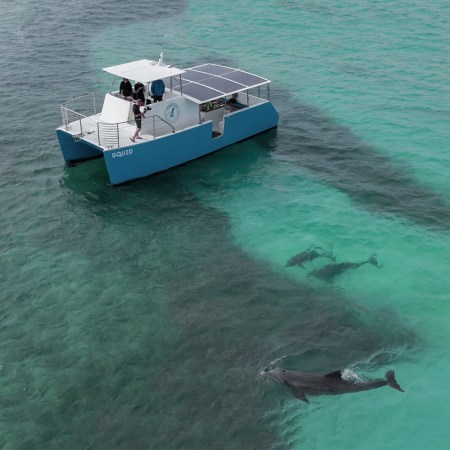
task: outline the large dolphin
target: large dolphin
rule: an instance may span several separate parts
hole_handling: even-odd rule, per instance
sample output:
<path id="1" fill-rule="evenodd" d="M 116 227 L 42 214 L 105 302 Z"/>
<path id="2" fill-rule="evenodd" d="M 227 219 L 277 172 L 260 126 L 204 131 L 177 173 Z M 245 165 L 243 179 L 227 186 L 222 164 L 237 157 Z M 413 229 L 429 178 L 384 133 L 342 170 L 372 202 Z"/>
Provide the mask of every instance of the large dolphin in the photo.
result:
<path id="1" fill-rule="evenodd" d="M 309 274 L 321 279 L 326 280 L 331 280 L 336 276 L 341 274 L 347 270 L 351 269 L 355 269 L 363 265 L 368 263 L 373 265 L 379 268 L 380 267 L 377 260 L 375 255 L 373 255 L 367 260 L 359 263 L 345 262 L 334 264 L 329 264 L 311 271 Z"/>
<path id="2" fill-rule="evenodd" d="M 395 375 L 394 371 L 390 370 L 386 373 L 386 380 L 381 379 L 365 382 L 358 382 L 348 381 L 342 378 L 342 370 L 336 371 L 323 376 L 321 375 L 300 372 L 279 368 L 275 368 L 268 371 L 261 372 L 261 375 L 269 377 L 280 384 L 284 384 L 291 388 L 294 396 L 303 401 L 309 403 L 306 394 L 311 395 L 336 395 L 357 392 L 379 388 L 387 385 L 402 392 L 404 392 L 395 379 Z"/>
<path id="3" fill-rule="evenodd" d="M 304 251 L 292 257 L 286 264 L 286 266 L 292 266 L 297 265 L 303 267 L 304 262 L 310 262 L 319 257 L 325 257 L 335 261 L 335 257 L 333 256 L 332 252 L 321 252 L 321 247 L 315 247 Z"/>

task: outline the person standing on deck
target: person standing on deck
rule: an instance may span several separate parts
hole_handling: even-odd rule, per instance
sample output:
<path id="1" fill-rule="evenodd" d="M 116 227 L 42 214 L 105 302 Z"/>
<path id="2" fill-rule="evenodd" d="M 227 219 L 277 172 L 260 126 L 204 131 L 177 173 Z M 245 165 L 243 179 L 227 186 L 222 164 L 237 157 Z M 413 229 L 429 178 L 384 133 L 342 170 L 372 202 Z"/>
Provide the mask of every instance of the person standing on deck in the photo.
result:
<path id="1" fill-rule="evenodd" d="M 134 91 L 133 98 L 136 100 L 141 100 L 145 105 L 145 98 L 144 85 L 140 82 L 136 82 L 134 86 Z"/>
<path id="2" fill-rule="evenodd" d="M 129 139 L 133 142 L 135 142 L 137 138 L 138 139 L 144 139 L 138 134 L 140 134 L 142 122 L 142 118 L 146 118 L 145 117 L 143 112 L 141 112 L 140 107 L 144 105 L 144 103 L 142 100 L 138 99 L 139 100 L 136 100 L 133 106 L 133 111 L 135 119 L 136 127 L 135 134 Z"/>
<path id="3" fill-rule="evenodd" d="M 159 79 L 152 82 L 151 87 L 151 96 L 154 102 L 157 102 L 162 101 L 164 92 L 165 92 L 165 84 L 163 80 Z"/>

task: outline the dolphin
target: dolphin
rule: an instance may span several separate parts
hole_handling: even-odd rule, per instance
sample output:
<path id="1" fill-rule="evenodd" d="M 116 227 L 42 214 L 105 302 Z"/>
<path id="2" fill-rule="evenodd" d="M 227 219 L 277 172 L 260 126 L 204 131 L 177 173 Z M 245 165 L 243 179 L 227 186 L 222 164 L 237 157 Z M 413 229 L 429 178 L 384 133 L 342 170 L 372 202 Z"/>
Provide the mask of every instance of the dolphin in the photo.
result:
<path id="1" fill-rule="evenodd" d="M 279 368 L 275 368 L 268 371 L 262 371 L 260 375 L 266 376 L 281 384 L 284 384 L 291 388 L 294 396 L 303 401 L 309 403 L 306 394 L 311 395 L 336 395 L 357 392 L 379 388 L 387 385 L 402 392 L 405 392 L 396 381 L 394 370 L 389 370 L 386 374 L 386 380 L 381 379 L 365 382 L 358 382 L 348 381 L 342 378 L 342 371 L 340 370 L 324 375 L 306 373 Z"/>
<path id="2" fill-rule="evenodd" d="M 303 267 L 304 262 L 310 262 L 319 257 L 325 257 L 335 261 L 335 257 L 333 256 L 332 252 L 320 252 L 321 247 L 314 247 L 314 248 L 306 250 L 294 256 L 286 263 L 286 267 L 291 266 L 297 265 Z"/>
<path id="3" fill-rule="evenodd" d="M 346 271 L 350 269 L 355 269 L 363 265 L 368 263 L 380 268 L 375 253 L 367 260 L 359 263 L 345 262 L 334 264 L 329 264 L 324 266 L 320 268 L 315 269 L 308 274 L 324 280 L 330 280 Z"/>

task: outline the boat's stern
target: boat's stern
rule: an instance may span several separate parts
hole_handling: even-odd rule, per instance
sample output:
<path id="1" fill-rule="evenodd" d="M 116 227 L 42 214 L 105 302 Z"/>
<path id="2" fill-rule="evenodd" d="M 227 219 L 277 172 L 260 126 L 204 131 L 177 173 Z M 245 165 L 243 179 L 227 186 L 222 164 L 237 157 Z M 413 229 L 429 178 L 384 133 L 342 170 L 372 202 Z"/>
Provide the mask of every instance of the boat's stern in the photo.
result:
<path id="1" fill-rule="evenodd" d="M 89 142 L 84 140 L 79 136 L 73 134 L 65 130 L 60 126 L 56 131 L 63 157 L 66 162 L 71 162 L 103 156 L 103 149 Z"/>

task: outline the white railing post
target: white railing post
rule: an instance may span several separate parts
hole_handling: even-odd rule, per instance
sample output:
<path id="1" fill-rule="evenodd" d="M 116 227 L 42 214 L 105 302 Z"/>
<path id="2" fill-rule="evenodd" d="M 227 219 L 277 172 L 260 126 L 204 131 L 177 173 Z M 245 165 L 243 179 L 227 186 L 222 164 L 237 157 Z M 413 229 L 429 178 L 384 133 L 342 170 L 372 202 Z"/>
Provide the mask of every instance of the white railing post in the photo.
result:
<path id="1" fill-rule="evenodd" d="M 68 129 L 68 121 L 67 112 L 67 108 L 61 105 L 61 112 L 63 124 L 65 126 L 66 132 Z"/>

